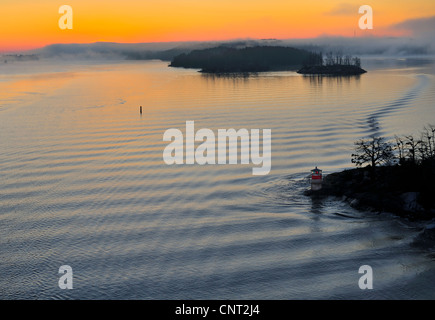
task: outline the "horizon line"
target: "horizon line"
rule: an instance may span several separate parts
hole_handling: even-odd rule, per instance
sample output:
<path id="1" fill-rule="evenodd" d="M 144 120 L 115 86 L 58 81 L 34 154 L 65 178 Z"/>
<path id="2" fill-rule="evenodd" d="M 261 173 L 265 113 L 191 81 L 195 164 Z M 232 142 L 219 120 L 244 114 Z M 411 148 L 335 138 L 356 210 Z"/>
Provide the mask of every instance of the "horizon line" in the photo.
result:
<path id="1" fill-rule="evenodd" d="M 225 42 L 250 41 L 298 41 L 322 39 L 364 39 L 375 38 L 379 39 L 384 38 L 394 39 L 403 38 L 412 39 L 412 36 L 381 35 L 371 34 L 360 36 L 332 35 L 325 34 L 313 37 L 301 38 L 240 38 L 209 40 L 189 40 L 167 41 L 132 42 L 101 41 L 87 42 L 74 42 L 64 43 L 58 42 L 46 44 L 41 46 L 24 49 L 6 49 L 4 50 L 0 49 L 0 54 L 5 54 L 22 53 L 41 49 L 55 45 L 81 45 L 104 44 L 138 45 L 155 44 L 163 44 L 202 43 Z"/>

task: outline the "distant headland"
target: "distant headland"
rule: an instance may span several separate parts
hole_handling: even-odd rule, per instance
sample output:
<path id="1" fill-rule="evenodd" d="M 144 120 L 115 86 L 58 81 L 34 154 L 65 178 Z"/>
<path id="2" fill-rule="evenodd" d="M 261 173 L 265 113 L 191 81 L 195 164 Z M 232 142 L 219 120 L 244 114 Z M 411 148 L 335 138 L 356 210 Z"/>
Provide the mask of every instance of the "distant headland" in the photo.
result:
<path id="1" fill-rule="evenodd" d="M 0 55 L 0 61 L 3 61 L 5 64 L 9 62 L 22 61 L 30 61 L 39 60 L 39 58 L 37 55 L 33 54 L 7 54 L 3 55 Z"/>
<path id="2" fill-rule="evenodd" d="M 307 50 L 290 47 L 276 46 L 258 46 L 241 48 L 237 48 L 225 46 L 198 50 L 194 50 L 188 53 L 183 53 L 174 57 L 169 66 L 200 69 L 200 72 L 209 73 L 240 73 L 274 71 L 296 71 L 301 74 L 322 75 L 358 75 L 367 72 L 361 68 L 359 58 L 337 54 L 328 53 L 324 59 L 322 53 L 312 52 Z"/>

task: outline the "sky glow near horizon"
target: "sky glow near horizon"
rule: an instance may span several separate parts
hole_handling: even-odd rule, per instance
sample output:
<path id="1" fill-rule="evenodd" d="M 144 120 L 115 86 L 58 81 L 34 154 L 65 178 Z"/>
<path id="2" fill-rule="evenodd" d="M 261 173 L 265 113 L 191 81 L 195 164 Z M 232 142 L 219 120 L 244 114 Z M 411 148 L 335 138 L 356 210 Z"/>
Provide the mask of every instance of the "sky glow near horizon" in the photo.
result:
<path id="1" fill-rule="evenodd" d="M 372 3 L 353 0 L 318 0 L 300 1 L 278 0 L 222 0 L 218 1 L 202 0 L 132 0 L 116 1 L 112 0 L 98 1 L 73 0 L 62 2 L 55 0 L 2 0 L 0 7 L 0 52 L 14 51 L 32 49 L 55 43 L 89 43 L 102 41 L 107 42 L 134 43 L 182 41 L 200 41 L 242 39 L 250 38 L 259 39 L 270 39 L 313 38 L 321 36 L 416 36 L 415 31 L 408 22 L 424 20 L 435 16 L 435 1 L 431 0 L 378 0 Z M 374 30 L 359 30 L 358 23 L 360 16 L 357 9 L 364 4 L 372 5 L 374 16 Z M 58 26 L 59 6 L 69 4 L 73 9 L 74 26 L 72 30 L 61 30 Z"/>

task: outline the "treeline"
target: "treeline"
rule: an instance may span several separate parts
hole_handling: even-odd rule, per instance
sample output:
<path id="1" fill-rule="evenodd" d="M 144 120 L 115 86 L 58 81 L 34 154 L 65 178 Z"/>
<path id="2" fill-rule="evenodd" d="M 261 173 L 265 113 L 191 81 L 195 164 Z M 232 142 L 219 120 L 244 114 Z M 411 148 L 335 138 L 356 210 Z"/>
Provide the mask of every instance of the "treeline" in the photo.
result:
<path id="1" fill-rule="evenodd" d="M 296 70 L 306 63 L 310 58 L 311 53 L 305 50 L 288 47 L 270 46 L 264 46 L 248 47 L 240 49 L 224 46 L 200 50 L 195 50 L 187 54 L 181 54 L 173 58 L 170 66 L 175 67 L 193 68 L 202 69 L 202 72 L 208 72 L 212 73 L 219 72 L 254 72 L 284 70 Z"/>
<path id="2" fill-rule="evenodd" d="M 435 126 L 430 125 L 423 128 L 423 130 L 418 138 L 416 138 L 411 135 L 401 137 L 397 136 L 395 138 L 395 144 L 394 148 L 397 152 L 396 156 L 398 160 L 399 164 L 404 164 L 408 163 L 415 164 L 422 164 L 428 161 L 435 162 Z"/>
<path id="3" fill-rule="evenodd" d="M 360 68 L 361 66 L 361 62 L 360 58 L 349 55 L 344 55 L 341 53 L 337 53 L 329 52 L 324 56 L 322 52 L 310 52 L 307 60 L 303 66 L 354 66 Z"/>
<path id="4" fill-rule="evenodd" d="M 352 156 L 352 162 L 359 166 L 368 164 L 374 167 L 378 165 L 391 165 L 395 164 L 404 165 L 427 165 L 435 167 L 435 125 L 427 125 L 420 133 L 418 137 L 414 137 L 413 135 L 395 136 L 395 141 L 387 141 L 382 137 L 372 136 L 370 140 L 364 139 L 355 142 L 355 152 Z"/>

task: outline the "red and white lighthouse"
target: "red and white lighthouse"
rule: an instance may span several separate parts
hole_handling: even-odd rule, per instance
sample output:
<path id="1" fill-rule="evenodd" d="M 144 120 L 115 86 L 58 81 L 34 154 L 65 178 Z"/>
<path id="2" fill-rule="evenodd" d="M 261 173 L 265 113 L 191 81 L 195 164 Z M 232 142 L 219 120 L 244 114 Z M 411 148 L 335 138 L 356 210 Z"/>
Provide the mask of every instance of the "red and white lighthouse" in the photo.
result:
<path id="1" fill-rule="evenodd" d="M 322 170 L 318 169 L 316 165 L 315 169 L 311 170 L 311 188 L 313 191 L 320 190 L 322 187 L 322 183 L 323 179 L 322 174 Z"/>

